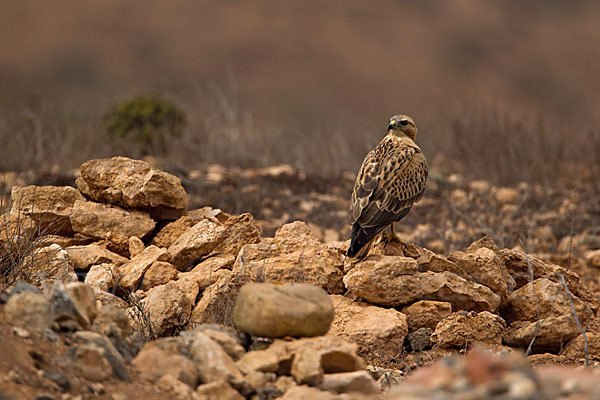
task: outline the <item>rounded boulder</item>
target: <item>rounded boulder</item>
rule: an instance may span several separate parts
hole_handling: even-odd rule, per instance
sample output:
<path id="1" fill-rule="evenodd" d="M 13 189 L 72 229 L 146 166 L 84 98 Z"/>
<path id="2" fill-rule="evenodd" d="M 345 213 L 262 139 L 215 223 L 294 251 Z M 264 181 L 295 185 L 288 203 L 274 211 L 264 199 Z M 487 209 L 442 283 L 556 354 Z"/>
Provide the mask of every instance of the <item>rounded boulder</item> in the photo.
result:
<path id="1" fill-rule="evenodd" d="M 241 288 L 233 313 L 234 322 L 239 329 L 252 335 L 266 337 L 281 337 L 285 336 L 302 337 L 309 337 L 323 335 L 328 331 L 334 316 L 334 307 L 326 291 L 319 287 L 308 284 L 286 284 L 248 283 Z"/>

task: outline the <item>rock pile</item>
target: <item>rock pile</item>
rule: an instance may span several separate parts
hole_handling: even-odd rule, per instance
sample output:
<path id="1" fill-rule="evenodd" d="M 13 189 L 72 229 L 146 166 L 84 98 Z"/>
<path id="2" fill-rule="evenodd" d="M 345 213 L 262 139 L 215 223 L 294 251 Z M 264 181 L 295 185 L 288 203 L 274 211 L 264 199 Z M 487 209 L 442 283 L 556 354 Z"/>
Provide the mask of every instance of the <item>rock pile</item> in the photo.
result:
<path id="1" fill-rule="evenodd" d="M 119 157 L 83 163 L 75 187 L 13 187 L 11 212 L 2 216 L 4 229 L 24 241 L 33 237 L 38 245 L 13 266 L 24 279 L 38 287 L 15 285 L 0 299 L 4 304 L 1 309 L 10 325 L 49 337 L 68 334 L 70 345 L 60 361 L 71 370 L 91 381 L 126 380 L 140 376 L 177 398 L 303 398 L 374 397 L 424 361 L 459 353 L 476 344 L 511 353 L 531 347 L 533 360 L 578 360 L 584 356 L 582 331 L 597 325 L 598 299 L 583 286 L 577 274 L 516 250 L 501 249 L 487 237 L 473 243 L 464 251 L 452 251 L 447 257 L 414 245 L 376 244 L 371 256 L 355 264 L 344 257 L 348 242 L 321 242 L 305 223 L 298 221 L 281 226 L 271 238 L 262 236 L 251 214 L 233 215 L 208 207 L 187 211 L 187 195 L 177 177 L 154 169 L 145 162 Z M 589 356 L 600 357 L 599 336 L 587 334 Z M 35 226 L 41 229 L 10 229 L 18 222 L 19 226 Z M 7 250 L 0 237 L 0 253 Z"/>

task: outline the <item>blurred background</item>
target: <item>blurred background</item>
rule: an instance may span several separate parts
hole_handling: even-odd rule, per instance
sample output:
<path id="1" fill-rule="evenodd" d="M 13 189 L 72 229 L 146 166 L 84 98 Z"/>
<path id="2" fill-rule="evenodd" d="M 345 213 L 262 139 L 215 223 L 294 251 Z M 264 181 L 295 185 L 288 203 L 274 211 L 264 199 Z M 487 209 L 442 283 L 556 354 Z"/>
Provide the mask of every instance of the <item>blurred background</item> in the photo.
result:
<path id="1" fill-rule="evenodd" d="M 581 178 L 597 177 L 600 151 L 600 2 L 579 0 L 431 1 L 381 0 L 375 3 L 356 0 L 332 1 L 151 1 L 137 2 L 92 0 L 82 1 L 6 0 L 0 3 L 0 171 L 77 167 L 83 160 L 117 154 L 158 157 L 167 167 L 187 171 L 215 163 L 227 166 L 254 167 L 286 163 L 314 175 L 334 175 L 347 171 L 356 172 L 365 154 L 384 136 L 389 116 L 402 112 L 414 117 L 420 130 L 417 139 L 434 169 L 444 173 L 455 172 L 501 184 L 515 184 L 522 181 L 551 184 L 561 180 L 568 185 Z M 167 140 L 141 150 L 137 144 L 106 134 L 106 114 L 114 105 L 138 95 L 162 97 L 182 110 L 186 120 L 182 131 Z"/>

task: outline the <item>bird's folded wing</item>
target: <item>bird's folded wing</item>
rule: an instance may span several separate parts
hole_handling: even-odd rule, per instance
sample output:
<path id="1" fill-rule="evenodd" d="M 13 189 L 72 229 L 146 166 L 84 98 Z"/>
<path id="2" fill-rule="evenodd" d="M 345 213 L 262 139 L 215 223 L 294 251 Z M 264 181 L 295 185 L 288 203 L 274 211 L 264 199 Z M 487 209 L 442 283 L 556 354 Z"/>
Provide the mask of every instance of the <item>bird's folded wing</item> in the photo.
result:
<path id="1" fill-rule="evenodd" d="M 353 222 L 357 221 L 363 227 L 369 227 L 386 225 L 399 220 L 406 215 L 414 203 L 422 197 L 427 176 L 427 168 L 426 161 L 420 149 L 410 146 L 393 147 L 378 158 L 374 152 L 369 153 L 364 161 L 356 181 L 352 197 L 352 212 Z"/>

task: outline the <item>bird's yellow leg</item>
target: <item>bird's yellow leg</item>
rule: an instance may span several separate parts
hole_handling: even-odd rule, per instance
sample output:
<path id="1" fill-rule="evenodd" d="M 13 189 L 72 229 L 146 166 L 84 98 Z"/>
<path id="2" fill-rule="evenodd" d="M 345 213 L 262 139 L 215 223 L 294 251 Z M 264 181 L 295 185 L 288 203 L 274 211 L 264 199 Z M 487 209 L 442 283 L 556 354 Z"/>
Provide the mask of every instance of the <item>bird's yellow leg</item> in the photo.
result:
<path id="1" fill-rule="evenodd" d="M 394 227 L 394 223 L 392 223 L 391 226 L 391 232 L 392 240 L 394 240 L 400 243 L 400 244 L 404 244 L 400 237 L 395 233 Z"/>
<path id="2" fill-rule="evenodd" d="M 405 244 L 395 232 L 394 228 L 394 224 L 393 223 L 389 226 L 391 227 L 389 234 L 386 229 L 382 235 L 382 242 L 383 240 L 386 246 L 389 242 L 396 242 L 401 245 Z"/>

